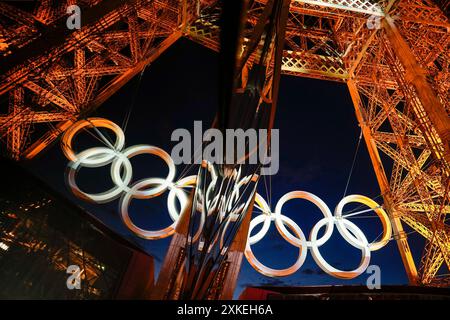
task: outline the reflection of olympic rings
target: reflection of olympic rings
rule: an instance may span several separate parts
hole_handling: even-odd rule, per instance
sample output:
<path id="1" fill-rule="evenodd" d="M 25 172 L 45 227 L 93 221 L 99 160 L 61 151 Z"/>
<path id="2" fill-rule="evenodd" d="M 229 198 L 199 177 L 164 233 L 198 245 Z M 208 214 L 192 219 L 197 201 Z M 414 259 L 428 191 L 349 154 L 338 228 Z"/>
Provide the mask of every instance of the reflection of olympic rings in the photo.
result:
<path id="1" fill-rule="evenodd" d="M 255 202 L 263 212 L 251 221 L 249 229 L 249 238 L 246 245 L 245 254 L 250 264 L 261 273 L 268 276 L 286 276 L 294 273 L 300 268 L 306 259 L 307 249 L 311 249 L 311 253 L 315 261 L 323 271 L 335 277 L 345 279 L 351 279 L 359 275 L 366 270 L 370 261 L 370 253 L 385 246 L 391 238 L 392 232 L 390 221 L 385 211 L 374 201 L 369 198 L 359 195 L 350 195 L 342 199 L 337 206 L 333 216 L 325 203 L 319 198 L 313 194 L 301 191 L 296 191 L 285 194 L 277 203 L 274 214 L 259 194 L 256 195 Z M 297 260 L 291 267 L 280 270 L 269 268 L 257 260 L 250 246 L 260 241 L 268 231 L 272 220 L 274 220 L 278 231 L 286 241 L 299 248 L 299 255 Z M 349 271 L 339 270 L 328 264 L 319 251 L 319 247 L 329 241 L 336 223 L 338 231 L 347 242 L 354 247 L 361 250 L 362 256 L 360 264 L 356 269 Z M 383 237 L 377 242 L 369 243 L 361 229 L 343 215 L 342 211 L 345 205 L 352 202 L 356 202 L 366 205 L 376 213 L 382 221 L 383 229 Z M 313 203 L 320 209 L 324 216 L 313 228 L 307 242 L 303 232 L 294 221 L 281 213 L 283 205 L 289 200 L 296 198 L 304 199 Z M 260 223 L 264 223 L 259 232 L 251 237 L 252 230 Z M 318 239 L 319 231 L 324 225 L 326 229 L 324 235 Z M 293 233 L 288 231 L 286 225 Z"/>
<path id="2" fill-rule="evenodd" d="M 146 239 L 157 239 L 167 237 L 173 234 L 180 214 L 176 208 L 176 198 L 179 202 L 181 210 L 186 206 L 187 198 L 183 188 L 195 185 L 196 177 L 190 176 L 173 183 L 176 171 L 172 158 L 162 149 L 147 145 L 137 145 L 129 147 L 124 150 L 125 140 L 123 131 L 115 124 L 109 120 L 97 118 L 86 119 L 76 123 L 66 131 L 62 138 L 63 152 L 71 162 L 68 167 L 67 178 L 68 185 L 77 196 L 85 200 L 101 203 L 109 202 L 122 196 L 119 207 L 122 220 L 129 229 L 137 235 Z M 129 216 L 128 209 L 132 199 L 149 199 L 160 195 L 169 189 L 167 202 L 169 214 L 173 222 L 170 226 L 160 230 L 153 231 L 140 228 L 133 223 Z M 83 167 L 96 168 L 111 164 L 111 177 L 115 186 L 104 192 L 94 194 L 86 193 L 79 188 L 76 182 L 76 173 Z M 96 147 L 85 150 L 76 154 L 72 148 L 72 141 L 78 132 L 88 126 L 103 127 L 113 130 L 116 135 L 116 142 L 110 148 L 104 147 Z M 130 186 L 133 172 L 130 158 L 141 154 L 150 154 L 155 155 L 164 160 L 168 167 L 169 172 L 166 178 L 147 178 L 134 183 Z"/>

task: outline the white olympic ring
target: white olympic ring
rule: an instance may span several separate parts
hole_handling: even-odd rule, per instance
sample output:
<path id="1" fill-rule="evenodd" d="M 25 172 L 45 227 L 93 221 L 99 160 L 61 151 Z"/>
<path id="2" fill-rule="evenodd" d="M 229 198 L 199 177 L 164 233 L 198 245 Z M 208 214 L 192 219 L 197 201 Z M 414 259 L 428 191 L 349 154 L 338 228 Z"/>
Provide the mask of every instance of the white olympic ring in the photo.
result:
<path id="1" fill-rule="evenodd" d="M 305 261 L 308 247 L 310 249 L 314 260 L 323 271 L 335 277 L 343 279 L 352 279 L 364 272 L 369 265 L 371 252 L 384 247 L 389 241 L 392 235 L 391 223 L 387 214 L 376 202 L 369 198 L 359 195 L 350 195 L 342 199 L 337 206 L 333 217 L 327 205 L 319 198 L 311 193 L 300 191 L 293 191 L 282 196 L 276 206 L 274 214 L 271 212 L 269 206 L 258 193 L 255 197 L 255 202 L 263 212 L 251 220 L 249 228 L 248 239 L 244 253 L 248 261 L 256 270 L 265 275 L 275 277 L 287 276 L 297 271 Z M 286 241 L 300 249 L 297 261 L 289 268 L 278 270 L 263 265 L 255 256 L 252 251 L 251 246 L 261 240 L 267 233 L 274 219 L 278 231 Z M 349 271 L 339 270 L 328 264 L 319 251 L 319 247 L 329 240 L 336 223 L 338 231 L 349 244 L 363 252 L 360 264 L 356 269 Z M 363 232 L 342 213 L 344 206 L 352 201 L 366 205 L 376 213 L 382 221 L 383 229 L 383 237 L 377 242 L 369 243 Z M 321 211 L 324 217 L 313 227 L 308 242 L 299 226 L 293 220 L 282 214 L 282 207 L 288 201 L 295 198 L 308 200 L 316 205 Z M 255 227 L 264 222 L 263 228 L 252 237 L 251 232 Z M 326 229 L 322 238 L 317 239 L 319 231 L 324 225 Z M 293 231 L 295 236 L 287 230 L 286 226 Z"/>
<path id="2" fill-rule="evenodd" d="M 299 250 L 299 255 L 296 261 L 292 266 L 285 269 L 273 269 L 266 266 L 259 261 L 254 255 L 251 249 L 251 242 L 249 239 L 247 242 L 246 248 L 244 253 L 247 259 L 252 266 L 254 268 L 259 272 L 267 276 L 276 277 L 280 277 L 289 275 L 295 273 L 302 266 L 305 261 L 307 254 L 306 245 L 306 240 L 305 236 L 303 232 L 295 222 L 289 218 L 285 216 L 281 216 L 280 219 L 290 227 L 294 232 L 300 240 L 303 245 L 298 246 Z M 248 234 L 250 235 L 253 228 L 264 221 L 263 227 L 257 235 L 263 230 L 267 220 L 270 228 L 270 224 L 271 218 L 263 215 L 260 215 L 251 220 Z M 256 243 L 260 240 L 256 241 L 253 239 L 252 243 Z"/>
<path id="3" fill-rule="evenodd" d="M 362 231 L 353 223 L 347 219 L 341 219 L 342 226 L 345 225 L 345 228 L 349 228 L 356 236 L 358 240 L 362 242 L 362 244 L 359 248 L 362 252 L 362 256 L 360 264 L 355 270 L 349 271 L 345 271 L 337 269 L 328 264 L 319 251 L 318 246 L 314 244 L 315 239 L 317 238 L 318 232 L 325 224 L 329 225 L 334 223 L 333 218 L 323 218 L 314 226 L 311 232 L 310 237 L 312 245 L 310 246 L 312 255 L 315 261 L 320 268 L 328 274 L 333 276 L 337 278 L 346 279 L 350 279 L 354 278 L 364 272 L 368 266 L 370 261 L 370 250 L 367 239 Z M 342 234 L 343 238 L 349 242 L 347 236 Z"/>
<path id="4" fill-rule="evenodd" d="M 180 203 L 181 211 L 185 208 L 188 199 L 182 188 L 195 184 L 196 176 L 189 176 L 174 183 L 176 169 L 172 158 L 162 149 L 148 145 L 134 145 L 123 150 L 125 143 L 124 133 L 119 126 L 108 120 L 99 118 L 91 118 L 77 122 L 65 132 L 61 141 L 63 152 L 70 161 L 67 174 L 67 183 L 75 195 L 85 200 L 100 203 L 109 202 L 122 196 L 119 207 L 121 217 L 125 225 L 138 236 L 147 239 L 158 239 L 167 237 L 173 234 L 180 214 L 176 208 L 176 198 Z M 167 202 L 169 214 L 173 222 L 169 227 L 153 231 L 140 228 L 133 223 L 129 217 L 128 208 L 133 198 L 140 199 L 149 199 L 160 195 L 169 189 Z M 79 188 L 76 182 L 76 172 L 83 167 L 95 168 L 104 166 L 111 164 L 111 177 L 115 187 L 97 194 L 86 193 Z M 152 154 L 164 160 L 168 167 L 169 172 L 166 178 L 147 178 L 130 185 L 133 173 L 130 158 L 141 154 Z M 109 147 L 92 147 L 76 154 L 72 148 L 72 140 L 81 130 L 89 126 L 109 128 L 116 134 L 116 142 Z"/>
<path id="5" fill-rule="evenodd" d="M 284 225 L 281 219 L 282 215 L 281 211 L 284 204 L 288 201 L 294 199 L 304 199 L 309 201 L 315 204 L 321 211 L 325 218 L 331 218 L 332 216 L 330 209 L 328 207 L 320 198 L 313 194 L 307 192 L 301 191 L 293 191 L 288 193 L 281 197 L 276 206 L 275 211 L 275 223 L 278 230 L 283 237 L 290 243 L 295 246 L 301 245 L 298 239 L 291 235 Z M 333 225 L 327 224 L 325 233 L 320 240 L 317 240 L 317 245 L 321 245 L 327 241 L 331 237 L 333 229 Z M 309 247 L 312 245 L 310 240 L 305 243 Z"/>
<path id="6" fill-rule="evenodd" d="M 340 232 L 343 236 L 345 235 L 348 239 L 347 241 L 351 244 L 353 244 L 356 248 L 360 248 L 363 244 L 355 238 L 352 234 L 348 232 L 347 228 L 342 226 L 342 211 L 344 206 L 349 203 L 354 202 L 362 203 L 366 205 L 373 210 L 379 217 L 382 223 L 383 229 L 383 237 L 377 242 L 369 244 L 370 251 L 375 251 L 380 249 L 386 245 L 389 241 L 392 235 L 392 230 L 389 218 L 387 214 L 376 202 L 371 199 L 364 196 L 358 195 L 349 195 L 342 199 L 338 204 L 335 210 L 335 215 L 338 219 L 337 220 L 337 226 Z"/>
<path id="7" fill-rule="evenodd" d="M 305 261 L 309 248 L 316 263 L 324 272 L 338 278 L 351 279 L 365 271 L 370 261 L 371 251 L 379 250 L 390 241 L 392 234 L 392 227 L 388 216 L 381 206 L 371 199 L 361 195 L 350 195 L 343 198 L 336 207 L 333 215 L 328 206 L 318 197 L 305 191 L 292 191 L 281 197 L 272 212 L 266 201 L 260 194 L 256 193 L 254 203 L 263 212 L 250 221 L 247 243 L 244 253 L 248 261 L 256 270 L 265 275 L 275 277 L 291 275 L 301 268 Z M 174 182 L 176 171 L 174 162 L 168 153 L 157 147 L 146 145 L 135 145 L 125 149 L 125 136 L 120 127 L 108 120 L 100 118 L 92 118 L 77 122 L 65 132 L 62 138 L 62 148 L 66 157 L 71 161 L 67 175 L 67 181 L 74 194 L 85 200 L 101 203 L 108 202 L 120 197 L 120 216 L 125 225 L 138 236 L 147 239 L 158 239 L 170 236 L 174 233 L 181 213 L 189 202 L 184 188 L 196 186 L 197 176 L 189 176 Z M 272 221 L 283 238 L 288 242 L 299 249 L 298 258 L 292 266 L 284 269 L 274 269 L 266 266 L 257 259 L 252 251 L 251 246 L 261 241 L 270 229 Z M 159 196 L 169 189 L 167 200 L 168 213 L 173 223 L 167 227 L 159 230 L 145 230 L 135 225 L 131 220 L 128 210 L 132 199 L 148 199 Z M 329 240 L 333 232 L 335 223 L 340 234 L 349 244 L 362 252 L 361 262 L 358 267 L 350 271 L 339 270 L 328 264 L 319 251 L 319 247 Z M 370 243 L 362 231 L 342 213 L 345 205 L 354 201 L 367 206 L 376 213 L 381 220 L 383 228 L 383 236 L 379 241 Z M 311 202 L 319 208 L 324 217 L 313 226 L 308 241 L 299 226 L 290 218 L 282 214 L 283 205 L 291 199 L 303 199 Z M 75 179 L 77 171 L 83 167 L 95 168 L 105 166 L 111 164 L 111 176 L 115 186 L 104 192 L 96 194 L 85 193 L 78 186 Z M 166 178 L 146 178 L 130 185 L 132 178 L 132 169 L 130 158 L 142 154 L 153 154 L 164 160 L 168 167 L 169 172 Z M 72 141 L 79 131 L 89 126 L 102 127 L 112 130 L 117 136 L 114 145 L 108 143 L 109 147 L 98 147 L 90 148 L 78 153 L 73 152 Z M 211 182 L 206 191 L 206 200 L 207 215 L 211 214 L 213 208 L 224 200 L 220 195 L 211 199 L 211 193 L 216 184 Z M 236 186 L 231 195 L 228 210 L 232 210 L 232 205 L 240 196 L 240 188 L 249 181 L 245 176 Z M 192 241 L 199 240 L 206 216 L 202 213 L 199 228 Z M 213 182 L 218 178 L 214 168 L 210 163 L 206 163 Z M 231 211 L 227 223 L 236 220 L 237 216 Z M 262 223 L 262 227 L 256 234 L 251 235 L 253 229 Z M 325 226 L 325 233 L 318 239 L 319 230 Z M 176 200 L 180 201 L 180 211 L 176 207 Z M 223 234 L 219 241 L 223 243 Z"/>
<path id="8" fill-rule="evenodd" d="M 145 239 L 158 239 L 170 236 L 175 232 L 176 222 L 177 224 L 178 219 L 174 221 L 171 225 L 163 229 L 154 231 L 147 230 L 140 228 L 133 223 L 129 217 L 128 208 L 130 204 L 132 199 L 135 198 L 135 195 L 141 188 L 154 185 L 161 185 L 165 183 L 165 179 L 155 178 L 150 178 L 138 182 L 131 187 L 130 192 L 125 193 L 122 199 L 120 206 L 121 217 L 126 226 L 133 232 L 137 235 Z M 180 201 L 183 208 L 187 202 L 187 198 L 182 189 L 174 188 L 171 190 L 175 190 L 175 195 Z M 172 211 L 172 215 L 179 215 L 174 209 L 175 205 L 173 202 L 173 205 L 169 206 L 169 212 Z"/>
<path id="9" fill-rule="evenodd" d="M 144 190 L 135 190 L 133 196 L 138 199 L 148 199 L 162 194 L 169 186 L 175 177 L 176 169 L 173 161 L 170 156 L 163 150 L 154 146 L 144 145 L 136 145 L 128 148 L 119 154 L 117 156 L 112 163 L 111 172 L 113 182 L 127 192 L 129 192 L 131 188 L 128 188 L 129 181 L 125 180 L 122 180 L 121 174 L 121 169 L 123 168 L 125 172 L 133 172 L 129 158 L 142 154 L 150 154 L 158 156 L 165 161 L 169 169 L 169 174 L 157 187 Z"/>
<path id="10" fill-rule="evenodd" d="M 114 145 L 114 150 L 122 150 L 125 144 L 125 137 L 123 132 L 120 127 L 113 122 L 109 120 L 101 118 L 90 118 L 86 120 L 81 120 L 75 123 L 65 131 L 62 140 L 61 139 L 62 150 L 65 156 L 71 161 L 76 161 L 77 159 L 72 147 L 72 141 L 77 134 L 83 129 L 87 127 L 100 127 L 107 128 L 113 131 L 116 135 L 116 141 Z M 115 157 L 110 154 L 104 158 L 89 159 L 92 161 L 86 161 L 84 162 L 86 166 L 90 163 L 96 164 L 99 161 L 104 161 L 107 159 L 111 160 Z"/>

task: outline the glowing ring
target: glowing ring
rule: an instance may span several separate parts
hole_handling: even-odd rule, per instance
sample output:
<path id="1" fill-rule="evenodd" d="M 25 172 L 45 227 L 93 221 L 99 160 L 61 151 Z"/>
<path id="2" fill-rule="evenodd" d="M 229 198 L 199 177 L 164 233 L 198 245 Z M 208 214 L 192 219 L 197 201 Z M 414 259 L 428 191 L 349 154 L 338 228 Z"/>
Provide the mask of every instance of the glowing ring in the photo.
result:
<path id="1" fill-rule="evenodd" d="M 278 230 L 285 240 L 295 246 L 301 246 L 302 242 L 288 231 L 284 225 L 281 220 L 283 216 L 281 212 L 284 204 L 288 201 L 294 199 L 304 199 L 309 201 L 315 204 L 321 211 L 325 218 L 331 218 L 333 217 L 331 212 L 327 205 L 318 197 L 312 193 L 301 191 L 293 191 L 288 193 L 281 197 L 276 206 L 275 211 L 275 223 Z M 320 246 L 324 244 L 331 236 L 333 231 L 333 224 L 328 224 L 326 227 L 325 234 L 319 239 L 315 241 L 314 245 Z M 312 240 L 306 242 L 307 247 L 311 247 L 313 245 Z"/>
<path id="2" fill-rule="evenodd" d="M 392 235 L 392 229 L 390 221 L 388 216 L 384 209 L 379 206 L 376 202 L 369 198 L 361 195 L 349 195 L 342 199 L 337 206 L 335 210 L 335 214 L 337 226 L 338 229 L 341 234 L 350 244 L 359 249 L 363 247 L 364 243 L 360 241 L 352 234 L 348 230 L 343 224 L 345 223 L 341 222 L 346 219 L 342 217 L 342 212 L 345 205 L 352 202 L 362 203 L 373 209 L 380 219 L 382 223 L 383 227 L 383 234 L 382 239 L 376 242 L 369 244 L 369 248 L 372 252 L 380 249 L 386 245 L 389 241 Z"/>
<path id="3" fill-rule="evenodd" d="M 301 229 L 289 218 L 285 216 L 281 216 L 281 220 L 288 225 L 289 228 L 291 228 L 298 238 L 302 242 L 302 246 L 298 246 L 299 252 L 298 258 L 295 263 L 291 266 L 285 269 L 273 269 L 268 267 L 263 264 L 256 258 L 251 249 L 250 241 L 247 241 L 246 248 L 244 253 L 249 263 L 259 272 L 267 276 L 274 277 L 278 277 L 287 276 L 296 272 L 302 266 L 305 261 L 307 254 L 306 239 Z M 264 215 L 259 215 L 251 221 L 249 228 L 249 237 L 254 227 L 261 223 L 266 221 L 267 217 Z"/>
<path id="4" fill-rule="evenodd" d="M 140 189 L 148 186 L 155 185 L 160 185 L 165 183 L 166 179 L 156 178 L 150 178 L 138 182 L 133 185 L 130 189 L 131 192 L 125 193 L 121 199 L 120 208 L 120 212 L 122 220 L 127 227 L 134 233 L 138 236 L 145 239 L 160 239 L 165 238 L 172 235 L 175 231 L 177 221 L 173 222 L 170 226 L 159 230 L 149 230 L 143 229 L 135 225 L 130 219 L 128 209 L 132 199 L 135 198 L 135 193 Z M 181 204 L 185 201 L 186 197 L 183 190 L 175 188 L 173 189 Z"/>
<path id="5" fill-rule="evenodd" d="M 156 187 L 144 190 L 135 189 L 133 196 L 139 199 L 148 199 L 160 195 L 167 189 L 174 179 L 176 172 L 175 166 L 173 161 L 169 154 L 167 154 L 163 149 L 148 145 L 135 145 L 126 149 L 114 159 L 111 169 L 111 174 L 113 182 L 127 192 L 132 190 L 128 187 L 129 181 L 123 181 L 121 175 L 121 169 L 131 170 L 131 165 L 129 161 L 129 158 L 142 154 L 151 154 L 159 157 L 166 162 L 169 172 L 163 183 Z"/>
<path id="6" fill-rule="evenodd" d="M 341 200 L 335 210 L 335 215 L 333 216 L 327 206 L 321 199 L 314 195 L 303 191 L 296 191 L 285 194 L 278 202 L 275 211 L 275 217 L 270 212 L 270 208 L 264 209 L 270 214 L 262 214 L 253 219 L 250 223 L 249 232 L 247 242 L 246 256 L 252 266 L 258 271 L 266 275 L 273 276 L 288 275 L 287 268 L 280 273 L 275 270 L 265 266 L 257 260 L 248 248 L 262 239 L 265 235 L 270 226 L 270 222 L 275 218 L 276 225 L 279 232 L 289 243 L 300 248 L 310 248 L 314 259 L 321 269 L 327 273 L 335 277 L 345 279 L 351 279 L 361 274 L 367 267 L 370 261 L 370 252 L 381 248 L 389 241 L 392 233 L 391 225 L 388 217 L 385 211 L 374 201 L 366 197 L 358 195 L 354 195 L 348 196 Z M 349 271 L 338 270 L 325 261 L 319 251 L 319 247 L 329 240 L 333 231 L 335 222 L 337 224 L 338 230 L 342 237 L 352 246 L 362 251 L 362 255 L 360 264 L 356 269 Z M 308 200 L 317 205 L 325 216 L 312 228 L 309 241 L 305 241 L 304 236 L 300 236 L 296 237 L 286 230 L 285 223 L 292 231 L 301 230 L 295 222 L 285 216 L 281 212 L 282 207 L 289 199 L 300 198 Z M 346 219 L 342 215 L 343 206 L 351 202 L 357 202 L 365 204 L 376 211 L 377 215 L 381 218 L 383 225 L 383 238 L 378 242 L 370 244 L 362 231 L 352 222 Z M 266 223 L 256 235 L 251 236 L 251 231 L 262 222 Z M 326 225 L 326 230 L 323 236 L 317 240 L 319 230 Z M 259 207 L 265 207 L 263 204 Z M 292 273 L 296 271 L 289 271 Z"/>
<path id="7" fill-rule="evenodd" d="M 313 245 L 310 247 L 312 255 L 316 263 L 322 270 L 328 274 L 337 278 L 344 279 L 350 279 L 354 278 L 364 272 L 367 268 L 370 262 L 370 251 L 367 239 L 364 234 L 355 224 L 350 221 L 346 219 L 342 219 L 342 224 L 352 232 L 360 242 L 364 245 L 359 248 L 362 252 L 362 256 L 360 264 L 357 268 L 351 271 L 346 271 L 340 270 L 328 264 L 320 253 L 317 245 Z M 314 226 L 311 232 L 310 236 L 310 240 L 313 244 L 318 240 L 316 240 L 319 230 L 326 224 L 333 224 L 334 218 L 323 218 Z"/>
<path id="8" fill-rule="evenodd" d="M 109 164 L 116 155 L 115 151 L 108 148 L 97 147 L 95 148 L 91 148 L 77 154 L 77 160 L 69 164 L 67 175 L 67 182 L 73 193 L 77 196 L 85 200 L 100 203 L 105 203 L 113 200 L 119 197 L 124 190 L 123 186 L 116 185 L 112 188 L 104 192 L 95 194 L 86 193 L 79 188 L 76 182 L 75 175 L 81 167 L 100 167 Z M 126 163 L 121 181 L 127 184 L 132 180 L 132 171 L 130 163 Z M 91 160 L 86 166 L 85 161 L 91 159 L 103 159 L 94 165 Z M 106 155 L 108 156 L 98 157 L 98 155 Z"/>
<path id="9" fill-rule="evenodd" d="M 101 118 L 89 118 L 86 120 L 81 120 L 75 123 L 67 129 L 62 137 L 61 142 L 62 150 L 65 156 L 71 161 L 76 161 L 78 157 L 73 150 L 72 143 L 73 138 L 77 135 L 80 130 L 84 128 L 89 126 L 94 127 L 102 127 L 107 128 L 113 131 L 116 136 L 116 140 L 114 144 L 114 148 L 119 151 L 122 150 L 125 144 L 125 137 L 123 132 L 120 127 L 113 122 L 109 120 Z M 103 157 L 90 159 L 88 161 L 85 160 L 85 164 L 96 164 L 99 162 L 111 160 L 115 157 L 112 156 L 107 156 Z"/>
<path id="10" fill-rule="evenodd" d="M 271 212 L 269 207 L 267 203 L 263 197 L 259 194 L 257 193 L 255 197 L 255 201 L 262 210 L 264 212 L 260 216 L 265 218 L 263 226 L 255 235 L 251 236 L 250 237 L 251 232 L 249 231 L 248 235 L 249 235 L 247 242 L 251 245 L 256 243 L 260 241 L 267 233 L 270 227 L 272 218 Z"/>

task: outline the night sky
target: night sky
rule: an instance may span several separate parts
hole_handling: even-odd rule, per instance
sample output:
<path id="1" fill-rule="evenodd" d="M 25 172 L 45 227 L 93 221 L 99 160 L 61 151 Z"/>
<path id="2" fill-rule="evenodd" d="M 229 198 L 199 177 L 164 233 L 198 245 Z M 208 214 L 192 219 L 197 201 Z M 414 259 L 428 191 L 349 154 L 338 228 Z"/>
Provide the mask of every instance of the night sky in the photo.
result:
<path id="1" fill-rule="evenodd" d="M 280 197 L 289 191 L 300 190 L 311 192 L 322 198 L 332 211 L 342 197 L 360 132 L 345 84 L 282 75 L 275 127 L 280 130 L 280 171 L 272 178 L 272 210 Z M 126 131 L 126 145 L 147 144 L 158 146 L 169 152 L 175 143 L 170 141 L 172 131 L 177 128 L 186 128 L 192 132 L 194 120 L 203 120 L 204 131 L 209 127 L 217 109 L 218 54 L 186 39 L 181 39 L 170 48 L 155 62 L 147 67 L 139 87 L 137 76 L 110 99 L 92 115 L 110 119 L 121 126 L 136 96 Z M 75 198 L 65 186 L 63 175 L 68 161 L 62 154 L 59 143 L 55 143 L 51 148 L 26 164 L 33 172 L 46 181 L 55 189 L 102 220 L 106 225 L 143 248 L 154 256 L 157 272 L 171 238 L 153 241 L 141 239 L 133 235 L 122 223 L 118 215 L 118 201 L 103 205 L 89 204 Z M 365 284 L 368 275 L 364 274 L 352 280 L 335 279 L 320 270 L 309 252 L 304 266 L 292 276 L 274 279 L 260 275 L 244 258 L 236 295 L 247 285 L 304 285 Z M 260 261 L 273 268 L 286 268 L 296 260 L 298 250 L 283 239 L 273 225 L 264 239 L 252 247 Z M 130 207 L 131 217 L 139 226 L 157 229 L 167 226 L 171 221 L 167 213 L 166 194 L 149 200 L 134 200 Z M 380 203 L 379 190 L 363 140 L 347 194 L 357 193 L 374 198 Z M 371 264 L 380 265 L 382 284 L 405 284 L 407 280 L 395 241 L 380 250 L 372 253 Z M 319 249 L 326 260 L 335 267 L 348 270 L 356 268 L 361 258 L 360 251 L 352 247 L 344 241 L 335 228 L 332 238 Z M 307 237 L 312 227 L 321 217 L 320 211 L 305 200 L 293 200 L 285 206 L 284 213 L 298 223 Z M 112 187 L 108 167 L 80 170 L 79 184 L 86 192 L 100 192 Z M 148 154 L 132 158 L 134 180 L 150 177 L 164 177 L 167 170 L 162 162 Z M 382 232 L 381 222 L 376 218 L 351 219 L 363 230 L 370 242 Z M 81 150 L 99 143 L 83 132 L 75 143 L 75 150 Z M 420 254 L 421 240 L 414 233 L 409 240 L 416 257 Z M 260 195 L 267 196 L 262 179 L 259 186 Z M 178 167 L 178 174 L 183 169 Z"/>

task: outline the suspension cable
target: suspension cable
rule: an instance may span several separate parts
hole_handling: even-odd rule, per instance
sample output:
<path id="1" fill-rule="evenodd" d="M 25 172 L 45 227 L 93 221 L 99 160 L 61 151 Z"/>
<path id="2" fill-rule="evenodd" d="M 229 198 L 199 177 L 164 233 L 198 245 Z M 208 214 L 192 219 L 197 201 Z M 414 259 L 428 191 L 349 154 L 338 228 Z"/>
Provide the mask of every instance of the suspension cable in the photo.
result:
<path id="1" fill-rule="evenodd" d="M 361 142 L 362 138 L 362 129 L 361 129 L 357 144 L 353 159 L 351 167 L 347 180 L 344 192 L 343 195 L 342 199 L 343 198 L 346 196 L 348 188 L 351 178 L 355 165 L 357 157 Z"/>

